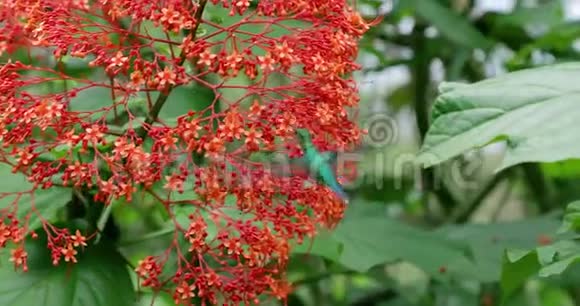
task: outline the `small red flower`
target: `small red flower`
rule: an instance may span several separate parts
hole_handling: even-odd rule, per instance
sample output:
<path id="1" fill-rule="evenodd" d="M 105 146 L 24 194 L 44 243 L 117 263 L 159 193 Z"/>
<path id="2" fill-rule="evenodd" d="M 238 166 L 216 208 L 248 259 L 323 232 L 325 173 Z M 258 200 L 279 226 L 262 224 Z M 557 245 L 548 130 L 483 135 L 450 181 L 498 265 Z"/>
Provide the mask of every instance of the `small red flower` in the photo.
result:
<path id="1" fill-rule="evenodd" d="M 70 244 L 66 247 L 61 248 L 61 253 L 63 254 L 65 262 L 70 262 L 77 263 L 77 260 L 75 256 L 76 256 L 78 252 L 74 249 L 72 245 L 70 245 Z"/>
<path id="2" fill-rule="evenodd" d="M 11 253 L 10 262 L 13 262 L 15 269 L 21 268 L 24 272 L 28 271 L 27 261 L 28 257 L 28 253 L 26 252 L 22 246 L 16 248 L 11 250 Z"/>
<path id="3" fill-rule="evenodd" d="M 74 235 L 71 235 L 69 238 L 72 244 L 72 246 L 76 247 L 83 246 L 81 247 L 86 247 L 87 245 L 86 241 L 86 237 L 82 235 L 78 229 L 77 229 Z"/>

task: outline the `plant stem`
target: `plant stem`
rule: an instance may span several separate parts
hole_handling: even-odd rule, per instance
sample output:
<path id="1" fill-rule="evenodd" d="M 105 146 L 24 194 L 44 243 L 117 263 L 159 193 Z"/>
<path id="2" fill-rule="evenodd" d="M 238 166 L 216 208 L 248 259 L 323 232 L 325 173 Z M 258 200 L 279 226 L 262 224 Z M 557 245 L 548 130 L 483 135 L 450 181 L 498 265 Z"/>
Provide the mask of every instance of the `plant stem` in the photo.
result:
<path id="1" fill-rule="evenodd" d="M 428 110 L 427 91 L 430 81 L 430 60 L 425 50 L 426 46 L 424 34 L 425 26 L 421 25 L 417 25 L 413 32 L 413 36 L 412 47 L 415 52 L 415 59 L 412 66 L 413 70 L 414 85 L 415 85 L 414 103 L 416 115 L 416 121 L 419 131 L 419 135 L 422 142 L 427 132 L 429 127 Z"/>
<path id="2" fill-rule="evenodd" d="M 128 240 L 120 243 L 120 246 L 124 247 L 144 242 L 153 239 L 165 236 L 171 234 L 175 232 L 175 227 L 170 227 L 172 228 L 163 229 L 153 232 L 149 233 L 137 238 L 132 240 Z"/>
<path id="3" fill-rule="evenodd" d="M 529 164 L 523 164 L 521 167 L 523 171 L 525 181 L 528 186 L 530 192 L 534 197 L 537 201 L 538 207 L 540 213 L 545 213 L 549 211 L 553 208 L 552 201 L 551 191 L 548 185 L 548 182 L 538 164 L 527 163 Z"/>
<path id="4" fill-rule="evenodd" d="M 140 138 L 144 138 L 147 133 L 146 126 L 149 126 L 157 120 L 159 113 L 166 102 L 168 98 L 172 91 L 176 86 L 171 85 L 165 92 L 161 92 L 148 114 L 144 124 L 139 130 L 137 134 Z M 191 40 L 195 41 L 198 28 L 201 23 L 201 18 L 205 7 L 207 3 L 207 0 L 200 0 L 199 5 L 195 14 L 194 19 L 197 21 L 195 25 L 191 30 L 189 34 L 191 36 Z M 182 66 L 186 59 L 186 55 L 185 50 L 182 50 L 179 56 L 179 59 L 177 65 Z"/>
<path id="5" fill-rule="evenodd" d="M 114 206 L 113 202 L 107 205 L 100 216 L 97 222 L 97 228 L 99 235 L 98 233 L 97 243 L 103 235 L 103 231 L 110 216 L 112 212 L 113 204 Z"/>
<path id="6" fill-rule="evenodd" d="M 511 171 L 507 170 L 497 175 L 486 185 L 484 189 L 480 191 L 477 195 L 465 208 L 461 207 L 453 214 L 451 220 L 450 218 L 450 223 L 457 223 L 461 224 L 467 222 L 469 218 L 473 213 L 488 196 L 492 192 L 496 189 L 497 186 L 511 175 Z"/>
<path id="7" fill-rule="evenodd" d="M 511 184 L 507 185 L 505 190 L 499 199 L 497 208 L 496 208 L 491 217 L 492 222 L 493 222 L 497 221 L 505 205 L 508 201 L 510 198 L 512 194 L 513 188 Z"/>
<path id="8" fill-rule="evenodd" d="M 418 127 L 420 138 L 422 143 L 429 127 L 429 104 L 427 98 L 427 94 L 430 83 L 430 64 L 431 58 L 427 52 L 426 39 L 424 32 L 426 27 L 420 24 L 415 26 L 412 37 L 412 48 L 415 52 L 414 61 L 412 65 L 412 70 L 414 82 L 414 104 L 416 116 L 416 122 Z M 425 208 L 428 209 L 428 202 L 429 192 L 433 192 L 438 199 L 443 210 L 447 213 L 454 207 L 456 202 L 447 188 L 443 185 L 438 188 L 434 187 L 435 175 L 434 169 L 422 169 L 421 174 L 422 187 L 424 192 L 423 200 Z"/>

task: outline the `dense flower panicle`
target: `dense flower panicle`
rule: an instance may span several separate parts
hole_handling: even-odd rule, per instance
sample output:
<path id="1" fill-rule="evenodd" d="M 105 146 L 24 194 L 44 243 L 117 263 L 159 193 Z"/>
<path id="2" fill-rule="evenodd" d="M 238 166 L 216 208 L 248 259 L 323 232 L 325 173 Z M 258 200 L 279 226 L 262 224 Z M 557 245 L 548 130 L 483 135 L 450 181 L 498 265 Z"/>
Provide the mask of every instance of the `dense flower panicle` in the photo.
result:
<path id="1" fill-rule="evenodd" d="M 229 305 L 258 301 L 264 294 L 284 299 L 292 289 L 283 274 L 290 255 L 292 240 L 301 241 L 316 234 L 318 226 L 334 227 L 343 217 L 344 204 L 327 188 L 300 176 L 280 175 L 267 164 L 252 159 L 254 153 L 281 153 L 292 158 L 303 154 L 294 134 L 297 127 L 314 131 L 314 143 L 321 150 L 348 150 L 360 140 L 361 132 L 349 111 L 358 105 L 357 87 L 350 75 L 360 67 L 356 63 L 358 39 L 371 26 L 344 0 L 260 0 L 252 10 L 250 0 L 166 0 L 162 1 L 112 0 L 0 0 L 0 54 L 11 59 L 0 66 L 0 161 L 25 174 L 36 189 L 64 186 L 94 190 L 94 201 L 107 205 L 122 197 L 130 203 L 137 191 L 149 192 L 167 210 L 178 234 L 165 253 L 142 259 L 136 269 L 142 285 L 160 290 L 171 288 L 176 303 L 188 305 L 193 297 L 212 304 L 222 300 Z M 93 235 L 57 228 L 42 219 L 54 265 L 64 262 L 74 263 Z M 18 207 L 16 201 L 12 211 L 2 212 L 3 220 L 0 224 L 0 247 L 14 241 L 11 260 L 17 268 L 27 269 L 27 254 L 22 245 L 23 237 L 32 230 L 13 216 Z M 193 87 L 212 92 L 214 97 L 211 101 L 168 100 L 177 89 Z M 172 103 L 210 105 L 174 118 L 160 116 L 160 110 Z M 94 90 L 105 90 L 111 94 L 95 109 L 83 100 Z M 70 67 L 79 65 L 94 70 L 90 73 L 71 73 Z M 187 223 L 175 216 L 178 209 L 190 211 Z M 177 271 L 169 271 L 170 261 L 177 260 Z M 227 16 L 223 19 L 211 17 L 224 10 Z M 205 163 L 200 163 L 192 156 L 205 155 Z M 249 80 L 240 85 L 239 77 Z"/>

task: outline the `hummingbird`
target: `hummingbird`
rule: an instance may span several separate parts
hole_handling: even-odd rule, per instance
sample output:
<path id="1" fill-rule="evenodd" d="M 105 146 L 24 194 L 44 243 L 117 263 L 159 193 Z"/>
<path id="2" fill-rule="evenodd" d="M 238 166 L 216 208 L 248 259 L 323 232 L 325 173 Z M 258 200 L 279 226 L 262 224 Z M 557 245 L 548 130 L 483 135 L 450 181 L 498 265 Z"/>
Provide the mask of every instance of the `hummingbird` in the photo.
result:
<path id="1" fill-rule="evenodd" d="M 320 183 L 321 183 L 327 186 L 344 201 L 348 204 L 348 196 L 339 183 L 331 166 L 330 160 L 332 159 L 332 153 L 322 153 L 318 151 L 313 142 L 309 131 L 305 129 L 298 129 L 296 132 L 304 153 L 303 159 L 309 170 L 309 175 Z"/>

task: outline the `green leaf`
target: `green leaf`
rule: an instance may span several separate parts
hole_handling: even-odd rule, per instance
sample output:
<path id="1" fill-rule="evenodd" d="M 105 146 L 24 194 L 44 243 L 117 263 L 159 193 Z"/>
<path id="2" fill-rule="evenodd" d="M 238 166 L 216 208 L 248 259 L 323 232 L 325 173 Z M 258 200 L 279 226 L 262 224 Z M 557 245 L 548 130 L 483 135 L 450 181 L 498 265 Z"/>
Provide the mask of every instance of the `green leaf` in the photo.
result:
<path id="1" fill-rule="evenodd" d="M 563 20 L 563 13 L 561 1 L 550 1 L 550 2 L 534 7 L 520 7 L 510 14 L 503 15 L 499 15 L 494 24 L 499 27 L 512 26 L 518 26 L 523 27 L 531 25 L 541 25 L 554 26 L 560 24 Z"/>
<path id="2" fill-rule="evenodd" d="M 580 201 L 575 201 L 571 203 L 566 207 L 566 212 L 569 213 L 576 213 L 580 212 Z"/>
<path id="3" fill-rule="evenodd" d="M 81 59 L 68 55 L 62 57 L 60 62 L 55 68 L 57 71 L 63 68 L 66 75 L 71 76 L 77 78 L 86 78 L 94 72 L 95 72 L 95 69 L 89 66 L 90 60 L 86 59 Z"/>
<path id="4" fill-rule="evenodd" d="M 331 233 L 323 231 L 312 240 L 305 240 L 302 245 L 294 245 L 293 254 L 311 254 L 320 256 L 339 264 L 348 269 L 363 273 L 378 265 L 403 261 L 411 264 L 443 282 L 453 276 L 464 275 L 466 270 L 469 275 L 477 273 L 476 268 L 470 261 L 471 257 L 470 251 L 464 243 L 451 240 L 434 233 L 419 229 L 388 217 L 379 217 L 384 211 L 384 205 L 380 206 L 359 199 L 352 202 L 343 221 Z M 446 270 L 442 274 L 441 269 Z"/>
<path id="5" fill-rule="evenodd" d="M 403 107 L 407 106 L 411 103 L 414 92 L 413 90 L 414 86 L 411 82 L 397 88 L 392 91 L 386 100 L 389 106 L 393 108 L 396 111 L 400 111 Z"/>
<path id="6" fill-rule="evenodd" d="M 0 186 L 0 194 L 4 195 L 0 200 L 0 209 L 12 207 L 18 207 L 17 214 L 18 220 L 24 220 L 26 216 L 30 216 L 28 227 L 33 230 L 41 225 L 39 214 L 43 218 L 50 221 L 54 219 L 60 209 L 64 207 L 70 199 L 71 195 L 71 190 L 67 188 L 53 187 L 45 190 L 39 189 L 32 191 L 34 186 L 28 182 L 25 176 L 20 173 L 12 173 L 10 165 L 0 164 L 0 178 L 3 182 Z"/>
<path id="7" fill-rule="evenodd" d="M 324 231 L 316 236 L 312 239 L 305 240 L 302 244 L 298 244 L 294 243 L 292 251 L 293 254 L 311 254 L 320 256 L 335 262 L 339 261 L 343 249 L 343 245 L 334 238 L 331 233 Z"/>
<path id="8" fill-rule="evenodd" d="M 525 46 L 521 47 L 514 57 L 507 63 L 507 67 L 513 70 L 522 67 L 530 67 L 534 65 L 533 54 L 538 51 L 542 51 L 550 53 L 556 57 L 554 62 L 565 62 L 577 60 L 576 52 L 574 50 L 573 44 L 580 34 L 580 22 L 576 21 L 569 21 L 554 26 L 546 33 L 540 37 L 532 41 L 528 41 Z"/>
<path id="9" fill-rule="evenodd" d="M 389 218 L 372 216 L 366 217 L 362 216 L 350 219 L 345 219 L 337 228 L 333 234 L 334 239 L 343 244 L 343 250 L 339 262 L 348 268 L 361 272 L 365 272 L 376 265 L 401 260 L 411 263 L 415 265 L 436 278 L 446 278 L 444 274 L 440 274 L 440 268 L 448 266 L 459 261 L 468 262 L 465 250 L 458 245 L 445 239 Z"/>
<path id="10" fill-rule="evenodd" d="M 576 20 L 573 21 L 569 21 L 555 26 L 548 32 L 544 35 L 536 40 L 532 45 L 532 47 L 541 48 L 551 50 L 556 50 L 565 51 L 573 47 L 569 45 L 577 39 L 580 34 L 580 22 Z"/>
<path id="11" fill-rule="evenodd" d="M 508 251 L 504 259 L 504 263 L 502 269 L 501 285 L 502 291 L 502 300 L 507 300 L 531 277 L 535 275 L 545 278 L 561 274 L 569 268 L 573 264 L 580 261 L 580 246 L 577 242 L 570 240 L 562 240 L 550 245 L 538 247 L 533 250 L 525 252 L 523 257 L 521 251 L 517 251 L 516 257 L 511 253 L 514 251 Z"/>
<path id="12" fill-rule="evenodd" d="M 574 306 L 575 304 L 574 299 L 572 299 L 566 289 L 561 287 L 550 284 L 551 285 L 543 286 L 539 293 L 540 297 L 540 305 L 547 306 Z"/>
<path id="13" fill-rule="evenodd" d="M 180 86 L 172 90 L 166 102 L 160 112 L 159 118 L 165 121 L 175 121 L 176 117 L 187 114 L 190 111 L 198 111 L 207 110 L 215 101 L 215 95 L 213 90 L 204 86 L 191 83 L 191 84 Z M 94 120 L 101 118 L 107 118 L 112 120 L 114 114 L 112 106 L 112 99 L 110 89 L 103 87 L 92 87 L 79 91 L 75 98 L 71 98 L 71 111 L 80 112 L 95 112 L 90 116 Z M 129 110 L 135 116 L 144 116 L 148 110 L 146 104 L 147 98 L 145 94 L 141 93 L 138 96 L 130 98 L 128 104 Z M 117 107 L 117 112 L 122 117 L 126 111 L 125 107 Z M 151 93 L 151 100 L 154 101 L 158 98 L 159 92 Z M 132 128 L 137 126 L 135 121 Z"/>
<path id="14" fill-rule="evenodd" d="M 543 163 L 541 166 L 544 173 L 549 176 L 555 178 L 576 179 L 580 178 L 580 159 L 573 159 L 569 160 L 551 163 Z"/>
<path id="15" fill-rule="evenodd" d="M 45 238 L 28 242 L 26 249 L 29 254 L 29 271 L 25 273 L 15 272 L 11 264 L 4 264 L 0 269 L 0 305 L 20 306 L 39 305 L 79 306 L 129 306 L 135 304 L 136 297 L 128 270 L 122 257 L 111 245 L 103 244 L 87 248 L 84 253 L 77 255 L 79 263 L 72 265 L 62 264 L 56 267 L 51 264 L 50 253 L 47 248 Z"/>
<path id="16" fill-rule="evenodd" d="M 516 222 L 510 222 L 487 224 L 480 224 L 458 225 L 449 226 L 438 229 L 436 233 L 453 240 L 460 241 L 465 241 L 471 248 L 474 255 L 475 270 L 470 266 L 463 267 L 463 263 L 457 263 L 454 268 L 462 272 L 464 277 L 481 281 L 482 282 L 493 282 L 500 281 L 505 251 L 510 250 L 511 259 L 515 260 L 527 254 L 527 251 L 513 251 L 516 250 L 529 250 L 538 246 L 540 237 L 547 236 L 551 238 L 556 237 L 556 233 L 561 221 L 553 216 L 548 216 L 542 218 L 525 220 Z"/>
<path id="17" fill-rule="evenodd" d="M 412 3 L 416 14 L 430 23 L 440 31 L 442 35 L 454 43 L 470 48 L 480 48 L 485 49 L 490 48 L 492 44 L 482 33 L 477 30 L 469 20 L 450 9 L 444 6 L 436 0 L 407 0 L 406 2 Z"/>
<path id="18" fill-rule="evenodd" d="M 580 230 L 580 201 L 576 201 L 569 204 L 566 209 L 566 212 L 563 218 L 563 222 L 561 228 L 559 229 L 559 233 L 562 233 L 570 231 L 576 231 Z"/>
<path id="19" fill-rule="evenodd" d="M 540 264 L 538 263 L 537 252 L 528 252 L 525 256 L 521 256 L 516 260 L 512 259 L 509 251 L 505 254 L 500 283 L 502 291 L 502 301 L 504 302 L 513 295 L 513 293 L 521 287 L 529 277 L 535 274 L 540 269 Z"/>
<path id="20" fill-rule="evenodd" d="M 576 212 L 577 213 L 571 213 L 567 214 L 564 218 L 563 224 L 561 229 L 560 232 L 566 232 L 572 230 L 576 230 L 580 229 L 580 213 Z"/>
<path id="21" fill-rule="evenodd" d="M 542 268 L 539 272 L 539 276 L 543 277 L 547 277 L 561 274 L 573 264 L 580 260 L 580 244 L 571 240 L 562 240 L 550 245 L 538 248 L 536 251 L 539 255 L 540 263 L 542 264 Z"/>
<path id="22" fill-rule="evenodd" d="M 172 297 L 169 293 L 161 291 L 162 292 L 152 293 L 145 293 L 140 296 L 138 305 L 136 306 L 175 306 L 175 304 Z"/>
<path id="23" fill-rule="evenodd" d="M 38 66 L 41 60 L 42 51 L 36 50 L 32 50 L 24 46 L 23 46 L 16 49 L 11 52 L 4 52 L 0 57 L 0 62 L 5 63 L 10 59 L 14 62 L 21 62 L 26 65 Z"/>
<path id="24" fill-rule="evenodd" d="M 173 90 L 160 112 L 159 117 L 164 120 L 171 120 L 179 116 L 187 114 L 190 111 L 201 111 L 206 109 L 214 103 L 215 98 L 215 94 L 213 90 L 207 87 L 200 85 L 195 85 L 192 84 L 178 87 Z M 158 97 L 154 96 L 154 101 Z"/>
<path id="25" fill-rule="evenodd" d="M 579 255 L 575 255 L 567 258 L 563 260 L 555 262 L 542 268 L 538 274 L 542 277 L 548 277 L 553 275 L 557 275 L 561 274 L 568 269 L 571 265 L 576 263 L 580 261 L 580 253 Z"/>
<path id="26" fill-rule="evenodd" d="M 98 118 L 104 116 L 105 114 L 102 110 L 106 108 L 112 108 L 112 101 L 111 90 L 108 88 L 100 86 L 92 87 L 80 90 L 75 97 L 70 99 L 70 111 L 79 112 L 98 112 L 92 117 Z"/>
<path id="27" fill-rule="evenodd" d="M 519 71 L 473 84 L 445 83 L 440 88 L 440 95 L 435 102 L 432 113 L 432 122 L 418 159 L 426 166 L 432 166 L 450 159 L 475 147 L 480 147 L 504 138 L 507 142 L 505 157 L 499 170 L 518 164 L 528 162 L 552 162 L 580 157 L 580 143 L 577 136 L 577 124 L 580 120 L 580 108 L 577 103 L 580 97 L 576 81 L 580 76 L 580 63 L 569 63 Z"/>
<path id="28" fill-rule="evenodd" d="M 520 260 L 529 255 L 530 251 L 529 250 L 525 250 L 515 249 L 513 250 L 507 251 L 505 255 L 505 259 L 510 262 L 512 263 Z"/>

